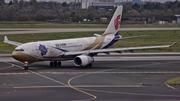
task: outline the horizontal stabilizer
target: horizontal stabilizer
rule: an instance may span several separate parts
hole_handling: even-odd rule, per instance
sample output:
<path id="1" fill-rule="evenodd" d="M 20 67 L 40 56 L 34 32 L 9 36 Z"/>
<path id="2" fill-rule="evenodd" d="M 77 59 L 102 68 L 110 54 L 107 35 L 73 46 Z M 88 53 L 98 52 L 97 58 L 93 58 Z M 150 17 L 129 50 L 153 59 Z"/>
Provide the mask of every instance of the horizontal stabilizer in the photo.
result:
<path id="1" fill-rule="evenodd" d="M 147 35 L 137 35 L 139 36 L 135 36 L 123 37 L 118 39 L 114 39 L 117 40 L 128 39 L 135 38 L 149 36 Z"/>
<path id="2" fill-rule="evenodd" d="M 95 32 L 94 36 L 97 37 L 102 36 L 100 34 L 96 34 Z"/>

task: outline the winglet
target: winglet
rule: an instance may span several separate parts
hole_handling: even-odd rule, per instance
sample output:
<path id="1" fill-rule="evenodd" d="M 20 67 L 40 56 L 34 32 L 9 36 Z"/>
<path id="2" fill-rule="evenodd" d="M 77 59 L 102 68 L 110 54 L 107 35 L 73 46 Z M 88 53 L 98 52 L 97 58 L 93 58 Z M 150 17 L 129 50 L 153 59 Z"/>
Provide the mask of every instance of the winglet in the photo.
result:
<path id="1" fill-rule="evenodd" d="M 8 41 L 8 40 L 7 36 L 4 36 L 4 42 L 7 41 Z"/>
<path id="2" fill-rule="evenodd" d="M 180 40 L 178 40 L 176 41 L 170 45 L 170 47 L 173 46 L 179 42 Z"/>

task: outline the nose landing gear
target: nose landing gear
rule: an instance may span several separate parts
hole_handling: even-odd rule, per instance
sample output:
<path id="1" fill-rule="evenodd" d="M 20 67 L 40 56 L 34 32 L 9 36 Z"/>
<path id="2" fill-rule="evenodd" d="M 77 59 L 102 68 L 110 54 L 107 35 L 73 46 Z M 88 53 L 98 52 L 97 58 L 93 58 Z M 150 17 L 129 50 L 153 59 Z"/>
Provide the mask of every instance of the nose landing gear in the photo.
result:
<path id="1" fill-rule="evenodd" d="M 28 70 L 29 69 L 28 66 L 28 62 L 26 60 L 24 63 L 24 70 Z"/>

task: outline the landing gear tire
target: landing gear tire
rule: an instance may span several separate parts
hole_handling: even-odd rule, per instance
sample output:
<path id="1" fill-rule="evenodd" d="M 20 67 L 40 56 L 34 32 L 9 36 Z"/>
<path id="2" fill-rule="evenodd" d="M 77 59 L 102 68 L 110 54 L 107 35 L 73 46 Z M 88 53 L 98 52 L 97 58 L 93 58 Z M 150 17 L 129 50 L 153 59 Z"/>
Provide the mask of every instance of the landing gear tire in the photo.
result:
<path id="1" fill-rule="evenodd" d="M 88 67 L 92 67 L 92 64 L 89 64 Z"/>
<path id="2" fill-rule="evenodd" d="M 61 62 L 59 61 L 58 60 L 57 66 L 61 66 Z"/>
<path id="3" fill-rule="evenodd" d="M 25 65 L 24 70 L 28 70 L 29 69 L 27 65 L 26 67 Z"/>
<path id="4" fill-rule="evenodd" d="M 59 61 L 51 61 L 50 64 L 50 66 L 56 66 L 54 67 L 58 66 L 61 66 L 61 62 Z"/>
<path id="5" fill-rule="evenodd" d="M 57 66 L 57 61 L 54 61 L 54 66 Z"/>
<path id="6" fill-rule="evenodd" d="M 54 66 L 54 62 L 52 60 L 50 63 L 50 66 Z"/>
<path id="7" fill-rule="evenodd" d="M 92 64 L 90 64 L 86 66 L 84 66 L 88 68 L 92 67 Z"/>

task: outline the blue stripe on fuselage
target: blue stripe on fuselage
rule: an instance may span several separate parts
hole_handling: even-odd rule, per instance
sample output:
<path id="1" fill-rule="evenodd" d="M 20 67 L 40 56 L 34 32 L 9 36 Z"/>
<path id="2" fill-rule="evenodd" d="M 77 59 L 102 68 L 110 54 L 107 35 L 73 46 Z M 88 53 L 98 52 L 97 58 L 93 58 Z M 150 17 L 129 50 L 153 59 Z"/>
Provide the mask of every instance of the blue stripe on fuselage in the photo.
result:
<path id="1" fill-rule="evenodd" d="M 115 38 L 119 38 L 119 36 L 118 31 L 115 35 L 114 39 L 108 44 L 101 49 L 103 49 L 108 48 L 116 42 L 118 41 L 114 40 Z"/>
<path id="2" fill-rule="evenodd" d="M 68 50 L 60 49 L 62 48 L 52 47 L 59 50 L 60 50 L 64 52 L 68 52 Z"/>

